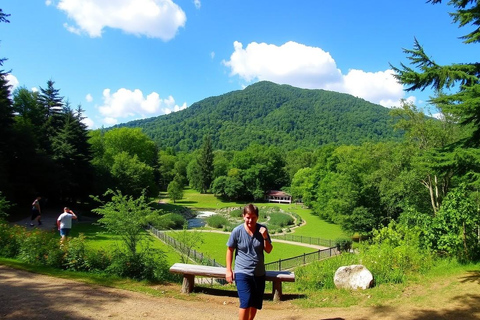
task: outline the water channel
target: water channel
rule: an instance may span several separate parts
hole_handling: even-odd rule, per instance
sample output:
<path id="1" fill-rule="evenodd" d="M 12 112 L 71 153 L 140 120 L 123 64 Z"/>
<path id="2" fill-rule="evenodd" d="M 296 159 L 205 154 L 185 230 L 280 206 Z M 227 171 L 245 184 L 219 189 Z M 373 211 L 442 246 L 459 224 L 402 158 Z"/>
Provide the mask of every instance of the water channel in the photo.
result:
<path id="1" fill-rule="evenodd" d="M 207 211 L 198 211 L 196 217 L 191 219 L 187 220 L 189 229 L 195 228 L 202 227 L 206 225 L 206 219 L 211 216 L 216 214 L 215 212 Z"/>

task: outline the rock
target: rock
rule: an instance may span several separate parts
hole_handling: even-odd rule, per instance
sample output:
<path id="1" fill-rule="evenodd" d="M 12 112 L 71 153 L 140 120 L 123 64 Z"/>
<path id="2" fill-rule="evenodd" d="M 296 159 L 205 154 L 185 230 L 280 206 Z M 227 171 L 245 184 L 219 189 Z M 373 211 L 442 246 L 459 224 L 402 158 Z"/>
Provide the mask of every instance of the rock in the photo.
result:
<path id="1" fill-rule="evenodd" d="M 334 280 L 335 286 L 340 289 L 340 288 L 347 289 L 362 289 L 364 290 L 373 287 L 373 275 L 365 266 L 361 265 L 351 265 L 349 266 L 343 266 L 337 269 L 335 273 Z"/>

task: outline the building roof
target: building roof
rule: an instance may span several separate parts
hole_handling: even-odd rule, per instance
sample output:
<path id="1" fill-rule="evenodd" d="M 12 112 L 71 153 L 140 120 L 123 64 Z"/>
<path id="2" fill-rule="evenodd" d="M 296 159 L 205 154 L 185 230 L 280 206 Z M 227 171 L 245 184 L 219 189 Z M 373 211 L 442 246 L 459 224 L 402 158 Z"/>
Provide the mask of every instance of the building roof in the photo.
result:
<path id="1" fill-rule="evenodd" d="M 275 190 L 270 190 L 265 194 L 268 196 L 288 197 L 292 196 L 291 195 L 283 191 Z"/>

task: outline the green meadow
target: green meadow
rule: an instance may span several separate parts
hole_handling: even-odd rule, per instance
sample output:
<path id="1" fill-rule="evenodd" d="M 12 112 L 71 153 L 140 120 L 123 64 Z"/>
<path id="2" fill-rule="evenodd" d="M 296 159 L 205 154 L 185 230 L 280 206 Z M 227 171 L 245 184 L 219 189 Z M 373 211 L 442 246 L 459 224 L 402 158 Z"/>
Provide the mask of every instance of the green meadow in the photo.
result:
<path id="1" fill-rule="evenodd" d="M 306 236 L 315 237 L 334 240 L 344 235 L 339 226 L 327 223 L 311 213 L 311 211 L 295 204 L 288 205 L 269 203 L 255 203 L 260 207 L 279 207 L 288 212 L 292 212 L 297 214 L 306 222 L 301 226 L 292 229 L 292 234 Z M 168 211 L 174 211 L 179 210 L 179 207 L 183 206 L 195 211 L 200 211 L 204 210 L 211 211 L 228 207 L 243 207 L 245 203 L 231 202 L 224 202 L 218 199 L 213 194 L 202 194 L 191 189 L 185 189 L 184 198 L 174 204 L 167 199 L 162 197 L 164 204 L 159 207 Z M 85 235 L 88 245 L 93 248 L 109 251 L 120 243 L 120 236 L 108 233 L 100 226 L 94 223 L 88 223 L 83 222 L 76 223 L 72 229 L 72 236 L 77 236 L 81 233 Z M 212 259 L 214 259 L 223 265 L 225 261 L 226 244 L 229 233 L 213 232 L 205 228 L 200 228 L 199 231 L 202 231 L 202 240 L 195 249 Z M 316 251 L 316 249 L 297 245 L 275 242 L 275 238 L 272 234 L 274 249 L 270 254 L 265 254 L 265 259 L 266 263 L 272 262 Z M 156 238 L 152 236 L 149 245 L 164 252 L 167 260 L 167 264 L 171 265 L 177 262 L 181 261 L 180 254 L 171 247 Z M 183 231 L 169 231 L 168 234 L 174 238 L 178 238 L 178 234 Z"/>

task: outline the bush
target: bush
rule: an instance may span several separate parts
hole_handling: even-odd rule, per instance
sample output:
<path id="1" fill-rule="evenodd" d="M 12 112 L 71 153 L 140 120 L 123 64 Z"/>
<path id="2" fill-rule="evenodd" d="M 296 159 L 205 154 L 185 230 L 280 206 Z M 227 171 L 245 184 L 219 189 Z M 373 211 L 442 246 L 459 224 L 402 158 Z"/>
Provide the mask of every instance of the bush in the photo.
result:
<path id="1" fill-rule="evenodd" d="M 233 218 L 237 218 L 242 217 L 243 211 L 242 209 L 235 209 L 231 211 L 230 210 L 229 216 Z"/>
<path id="2" fill-rule="evenodd" d="M 87 250 L 86 253 L 86 265 L 87 267 L 90 272 L 99 272 L 107 270 L 109 266 L 110 266 L 112 262 L 112 258 L 111 255 L 101 248 L 100 250 Z"/>
<path id="3" fill-rule="evenodd" d="M 207 224 L 211 227 L 214 228 L 222 228 L 227 226 L 228 224 L 228 220 L 224 217 L 220 215 L 212 215 L 206 219 Z"/>
<path id="4" fill-rule="evenodd" d="M 13 258 L 18 255 L 20 251 L 21 241 L 24 237 L 26 230 L 24 227 L 16 226 L 11 226 L 6 222 L 0 220 L 0 256 L 8 258 Z"/>
<path id="5" fill-rule="evenodd" d="M 125 277 L 137 280 L 143 280 L 156 281 L 165 279 L 168 273 L 168 269 L 164 255 L 160 250 L 156 250 L 149 248 L 133 256 L 129 252 L 125 252 L 120 250 L 115 251 L 112 259 L 112 263 L 106 270 L 108 273 L 122 277 Z"/>
<path id="6" fill-rule="evenodd" d="M 377 283 L 404 283 L 411 274 L 418 273 L 423 273 L 430 269 L 434 264 L 434 258 L 430 251 L 421 249 L 420 240 L 421 230 L 417 227 L 408 227 L 404 225 L 391 222 L 388 226 L 374 232 L 370 245 L 365 245 L 361 246 L 360 251 L 362 262 L 374 275 Z"/>
<path id="7" fill-rule="evenodd" d="M 60 242 L 58 236 L 53 232 L 48 232 L 37 230 L 26 232 L 21 242 L 18 257 L 21 260 L 27 263 L 34 264 L 40 264 L 60 268 L 62 267 L 62 262 L 63 252 L 60 248 Z"/>
<path id="8" fill-rule="evenodd" d="M 349 252 L 352 247 L 352 240 L 348 238 L 340 238 L 335 240 L 335 246 L 338 251 L 343 252 Z"/>
<path id="9" fill-rule="evenodd" d="M 67 238 L 67 241 L 60 247 L 64 250 L 63 267 L 67 269 L 74 271 L 90 271 L 87 261 L 87 257 L 85 243 L 85 238 L 83 234 L 80 234 L 78 238 Z"/>
<path id="10" fill-rule="evenodd" d="M 290 215 L 283 213 L 275 213 L 270 215 L 270 218 L 268 222 L 270 226 L 284 227 L 295 224 L 294 223 L 294 219 Z"/>
<path id="11" fill-rule="evenodd" d="M 359 256 L 349 253 L 345 253 L 340 255 L 320 261 L 314 262 L 306 266 L 295 269 L 296 280 L 295 285 L 299 291 L 311 290 L 314 291 L 324 289 L 331 289 L 335 288 L 334 279 L 334 275 L 337 269 L 342 266 L 354 264 L 359 264 Z"/>
<path id="12" fill-rule="evenodd" d="M 151 222 L 154 227 L 160 230 L 162 230 L 181 229 L 186 222 L 186 219 L 181 215 L 177 213 L 167 213 L 167 214 L 154 218 Z"/>

